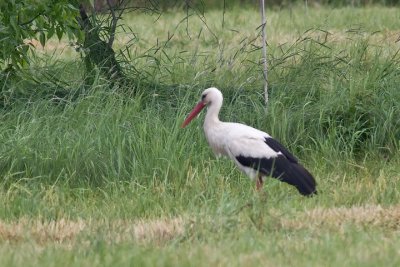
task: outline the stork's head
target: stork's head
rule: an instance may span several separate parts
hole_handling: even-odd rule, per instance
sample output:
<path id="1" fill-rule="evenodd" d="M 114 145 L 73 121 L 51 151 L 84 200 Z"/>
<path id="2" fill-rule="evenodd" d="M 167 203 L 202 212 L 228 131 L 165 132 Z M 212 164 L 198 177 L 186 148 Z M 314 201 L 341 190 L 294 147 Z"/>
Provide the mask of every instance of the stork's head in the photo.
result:
<path id="1" fill-rule="evenodd" d="M 201 99 L 186 118 L 181 127 L 183 128 L 187 126 L 190 122 L 193 119 L 200 113 L 203 108 L 215 102 L 220 102 L 222 105 L 222 98 L 223 100 L 222 93 L 216 88 L 214 86 L 203 91 L 201 95 Z"/>
<path id="2" fill-rule="evenodd" d="M 208 105 L 215 101 L 222 99 L 222 93 L 217 88 L 213 87 L 212 87 L 203 91 L 203 92 L 201 95 L 201 101 L 204 105 Z"/>

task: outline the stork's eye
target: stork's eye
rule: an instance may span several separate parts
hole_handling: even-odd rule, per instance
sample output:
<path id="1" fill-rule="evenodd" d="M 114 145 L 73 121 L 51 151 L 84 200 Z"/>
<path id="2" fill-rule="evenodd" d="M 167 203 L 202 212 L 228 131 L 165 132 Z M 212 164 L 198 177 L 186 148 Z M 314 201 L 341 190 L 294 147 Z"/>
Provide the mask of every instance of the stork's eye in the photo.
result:
<path id="1" fill-rule="evenodd" d="M 202 100 L 203 102 L 205 98 L 206 98 L 207 94 L 203 94 L 201 98 Z"/>

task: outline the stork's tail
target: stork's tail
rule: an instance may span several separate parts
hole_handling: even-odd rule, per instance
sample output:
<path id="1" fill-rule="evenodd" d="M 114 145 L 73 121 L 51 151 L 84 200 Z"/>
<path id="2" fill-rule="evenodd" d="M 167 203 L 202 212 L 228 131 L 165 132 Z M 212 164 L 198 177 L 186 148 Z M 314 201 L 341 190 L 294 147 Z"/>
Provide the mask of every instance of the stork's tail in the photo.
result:
<path id="1" fill-rule="evenodd" d="M 317 194 L 316 186 L 316 182 L 312 174 L 299 164 L 292 164 L 292 165 L 289 171 L 283 175 L 284 177 L 283 181 L 287 182 L 292 185 L 296 187 L 300 194 L 304 195 L 305 196 L 312 196 Z M 291 175 L 291 178 L 287 177 Z"/>

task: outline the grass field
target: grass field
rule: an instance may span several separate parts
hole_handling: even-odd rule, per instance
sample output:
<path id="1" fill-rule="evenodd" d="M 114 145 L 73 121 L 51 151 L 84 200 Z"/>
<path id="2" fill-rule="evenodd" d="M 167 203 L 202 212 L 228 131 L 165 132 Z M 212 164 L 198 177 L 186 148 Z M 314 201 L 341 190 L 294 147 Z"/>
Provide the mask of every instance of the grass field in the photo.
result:
<path id="1" fill-rule="evenodd" d="M 222 20 L 222 11 L 209 11 L 204 18 L 194 15 L 184 21 L 186 13 L 178 11 L 164 14 L 159 18 L 135 12 L 122 21 L 133 28 L 135 34 L 119 33 L 117 47 L 133 44 L 125 54 L 129 61 L 124 67 L 135 81 L 129 88 L 114 88 L 98 74 L 88 90 L 82 76 L 84 68 L 77 53 L 65 42 L 50 41 L 45 49 L 38 47 L 39 55 L 23 75 L 34 76 L 37 83 L 23 79 L 10 79 L 2 90 L 0 136 L 0 266 L 359 266 L 400 266 L 400 58 L 399 54 L 400 14 L 397 8 L 376 7 L 331 9 L 323 7 L 306 9 L 299 5 L 290 9 L 268 11 L 268 38 L 270 102 L 266 113 L 263 98 L 263 81 L 260 64 L 259 10 L 228 10 Z M 304 199 L 293 188 L 274 180 L 268 180 L 262 193 L 255 192 L 253 183 L 236 169 L 229 160 L 215 158 L 208 147 L 202 131 L 202 115 L 184 130 L 179 126 L 197 100 L 201 91 L 211 85 L 220 88 L 226 97 L 221 116 L 222 120 L 242 122 L 267 131 L 295 153 L 317 179 L 319 196 Z M 80 96 L 62 99 L 47 98 L 49 92 L 58 91 L 61 83 L 65 92 L 79 92 Z M 60 80 L 57 84 L 48 79 L 49 75 Z"/>

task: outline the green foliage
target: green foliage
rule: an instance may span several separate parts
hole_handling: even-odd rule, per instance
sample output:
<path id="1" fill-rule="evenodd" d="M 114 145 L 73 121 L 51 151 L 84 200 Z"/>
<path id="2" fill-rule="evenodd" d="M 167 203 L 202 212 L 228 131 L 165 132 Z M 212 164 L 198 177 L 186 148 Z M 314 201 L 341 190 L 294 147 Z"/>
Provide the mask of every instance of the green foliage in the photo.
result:
<path id="1" fill-rule="evenodd" d="M 74 40 L 82 37 L 76 21 L 78 10 L 75 1 L 42 0 L 3 0 L 0 4 L 0 67 L 5 67 L 20 68 L 30 63 L 29 54 L 32 45 L 31 40 L 38 40 L 43 47 L 49 39 L 55 36 L 60 40 L 65 34 L 70 39 Z"/>

